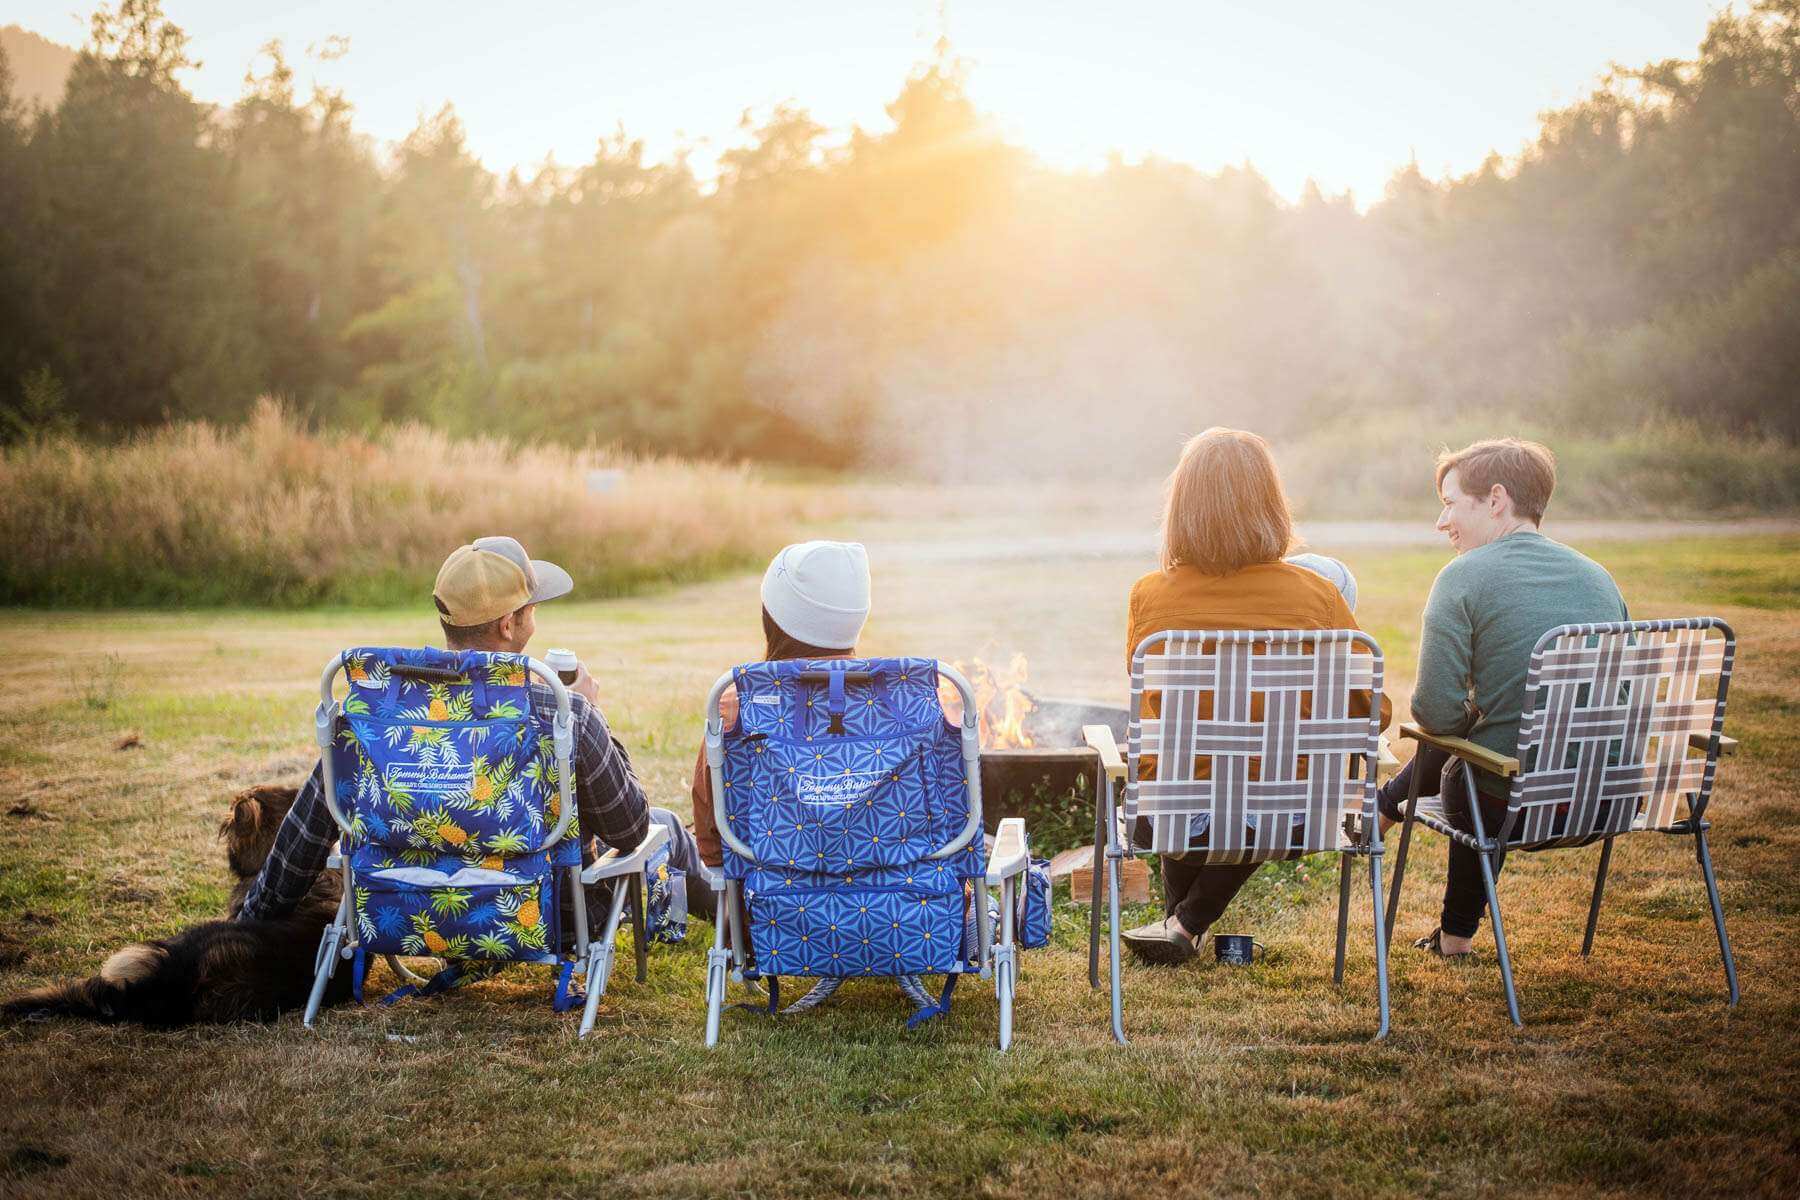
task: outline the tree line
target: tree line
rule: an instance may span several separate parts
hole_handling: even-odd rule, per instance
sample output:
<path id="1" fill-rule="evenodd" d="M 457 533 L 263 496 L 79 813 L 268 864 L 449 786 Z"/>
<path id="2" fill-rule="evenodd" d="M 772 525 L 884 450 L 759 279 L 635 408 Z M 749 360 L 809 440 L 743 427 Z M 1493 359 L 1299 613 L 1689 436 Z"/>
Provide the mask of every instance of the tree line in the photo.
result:
<path id="1" fill-rule="evenodd" d="M 267 47 L 232 106 L 200 104 L 182 86 L 188 40 L 152 0 L 101 8 L 54 108 L 14 102 L 0 59 L 0 417 L 11 437 L 63 426 L 114 436 L 179 417 L 234 422 L 271 394 L 308 422 L 356 427 L 419 418 L 450 431 L 825 465 L 866 464 L 951 471 L 1135 466 L 1127 447 L 1222 420 L 1292 435 L 1360 413 L 1412 413 L 1422 425 L 1486 410 L 1570 428 L 1603 429 L 1674 419 L 1734 433 L 1800 437 L 1800 0 L 1770 0 L 1716 15 L 1694 57 L 1614 70 L 1579 102 L 1543 114 L 1535 143 L 1462 177 L 1433 180 L 1409 165 L 1367 209 L 1314 188 L 1285 203 L 1249 163 L 1212 173 L 1156 159 L 1086 171 L 1054 171 L 999 136 L 967 97 L 962 64 L 944 52 L 916 68 L 887 107 L 891 128 L 836 137 L 793 104 L 745 118 L 742 145 L 722 154 L 717 181 L 700 181 L 684 161 L 653 162 L 623 129 L 600 138 L 589 163 L 497 176 L 474 159 L 452 108 L 426 118 L 388 151 L 355 130 L 350 98 L 322 87 L 303 95 L 279 44 Z"/>

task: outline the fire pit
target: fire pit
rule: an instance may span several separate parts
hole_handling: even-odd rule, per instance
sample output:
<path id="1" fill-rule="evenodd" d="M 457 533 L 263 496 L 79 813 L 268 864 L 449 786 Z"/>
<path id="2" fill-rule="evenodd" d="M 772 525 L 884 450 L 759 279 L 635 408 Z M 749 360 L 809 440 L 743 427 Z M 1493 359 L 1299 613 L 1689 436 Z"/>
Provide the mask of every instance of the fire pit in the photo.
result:
<path id="1" fill-rule="evenodd" d="M 1092 724 L 1107 725 L 1121 744 L 1125 741 L 1127 714 L 1124 708 L 1082 700 L 1027 697 L 1032 706 L 1022 719 L 1023 744 L 982 748 L 981 770 L 984 816 L 990 825 L 1007 816 L 1026 816 L 1028 827 L 1041 824 L 1048 804 L 1058 814 L 1079 813 L 1090 826 L 1096 757 L 1083 740 L 1081 727 Z"/>
<path id="2" fill-rule="evenodd" d="M 1123 744 L 1127 719 L 1125 709 L 1085 700 L 1040 698 L 1025 689 L 1027 666 L 1023 656 L 1014 656 L 1004 674 L 978 659 L 954 664 L 970 682 L 980 712 L 981 778 L 984 818 L 990 828 L 1009 815 L 1025 817 L 1035 845 L 1051 852 L 1091 838 L 1095 753 L 1085 745 L 1081 727 L 1090 724 L 1108 725 Z M 947 716 L 953 721 L 961 720 L 961 697 L 947 683 L 940 692 Z"/>

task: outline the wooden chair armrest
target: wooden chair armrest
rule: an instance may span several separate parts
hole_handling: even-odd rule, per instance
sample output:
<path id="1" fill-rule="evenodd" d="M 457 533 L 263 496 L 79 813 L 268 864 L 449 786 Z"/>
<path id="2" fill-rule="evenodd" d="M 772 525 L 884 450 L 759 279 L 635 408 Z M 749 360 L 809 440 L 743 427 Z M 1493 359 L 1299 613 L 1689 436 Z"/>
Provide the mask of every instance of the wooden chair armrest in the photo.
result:
<path id="1" fill-rule="evenodd" d="M 1736 739 L 1720 734 L 1719 739 L 1719 753 L 1721 757 L 1733 755 L 1737 752 L 1738 744 Z M 1691 734 L 1689 741 L 1689 747 L 1704 752 L 1708 748 L 1709 736 L 1700 734 Z"/>
<path id="2" fill-rule="evenodd" d="M 1399 735 L 1436 748 L 1455 756 L 1490 774 L 1509 778 L 1520 773 L 1520 764 L 1517 758 L 1502 755 L 1464 738 L 1433 735 L 1425 732 L 1415 724 L 1404 723 L 1399 726 Z"/>
<path id="3" fill-rule="evenodd" d="M 1388 739 L 1385 735 L 1381 735 L 1378 740 L 1377 779 L 1383 781 L 1390 778 L 1401 769 L 1402 764 L 1393 751 Z"/>
<path id="4" fill-rule="evenodd" d="M 1124 779 L 1126 766 L 1122 758 L 1111 728 L 1105 725 L 1087 725 L 1082 727 L 1086 745 L 1098 752 L 1101 768 L 1109 779 Z"/>

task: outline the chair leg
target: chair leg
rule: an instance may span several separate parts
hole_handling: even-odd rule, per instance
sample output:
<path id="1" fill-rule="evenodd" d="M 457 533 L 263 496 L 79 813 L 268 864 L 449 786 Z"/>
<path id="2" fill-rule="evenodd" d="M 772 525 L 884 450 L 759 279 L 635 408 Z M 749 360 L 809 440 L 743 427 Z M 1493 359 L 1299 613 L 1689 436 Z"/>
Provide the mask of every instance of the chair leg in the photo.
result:
<path id="1" fill-rule="evenodd" d="M 303 1027 L 311 1030 L 321 1007 L 326 984 L 335 972 L 343 939 L 348 935 L 350 907 L 353 889 L 347 886 L 343 892 L 333 918 L 322 933 L 315 961 L 315 976 L 303 1017 Z"/>
<path id="2" fill-rule="evenodd" d="M 1496 945 L 1509 1016 L 1515 1027 L 1523 1027 L 1518 1004 L 1502 917 L 1495 884 L 1495 874 L 1488 854 L 1478 854 Z"/>
<path id="3" fill-rule="evenodd" d="M 976 881 L 969 899 L 974 916 L 977 936 L 977 957 L 979 978 L 986 979 L 994 974 L 996 931 L 992 928 L 989 906 L 991 894 L 983 878 Z M 1002 889 L 1002 903 L 1004 906 L 1007 890 L 1003 882 Z"/>
<path id="4" fill-rule="evenodd" d="M 1383 1040 L 1390 1031 L 1390 992 L 1388 974 L 1388 947 L 1386 935 L 1380 924 L 1383 918 L 1383 900 L 1381 876 L 1382 855 L 1376 853 L 1371 855 L 1371 898 L 1378 990 L 1379 1027 L 1374 1040 Z M 1340 933 L 1340 964 L 1342 959 L 1342 934 Z"/>
<path id="5" fill-rule="evenodd" d="M 568 867 L 569 881 L 569 892 L 576 933 L 576 958 L 584 962 L 589 952 L 590 932 L 588 926 L 586 902 L 586 889 L 581 879 L 582 868 L 578 865 Z"/>
<path id="6" fill-rule="evenodd" d="M 1096 990 L 1099 986 L 1099 957 L 1102 893 L 1102 867 L 1105 842 L 1105 822 L 1109 783 L 1103 771 L 1097 774 L 1093 857 L 1091 862 L 1092 872 L 1092 892 L 1090 910 L 1090 938 L 1089 973 L 1090 987 Z"/>
<path id="7" fill-rule="evenodd" d="M 724 901 L 729 906 L 730 914 L 727 926 L 730 955 L 730 978 L 736 982 L 743 982 L 749 948 L 747 936 L 748 920 L 747 905 L 742 897 L 742 887 L 737 880 L 727 880 Z"/>
<path id="8" fill-rule="evenodd" d="M 303 1014 L 303 1027 L 309 1029 L 313 1028 L 320 1007 L 327 982 L 335 971 L 338 959 L 338 949 L 342 930 L 335 920 L 322 933 L 314 980 L 307 1004 Z"/>
<path id="9" fill-rule="evenodd" d="M 1112 1029 L 1115 1040 L 1122 1045 L 1129 1044 L 1123 1028 L 1123 1020 L 1120 913 L 1120 861 L 1124 853 L 1109 846 L 1106 859 L 1110 922 L 1110 965 L 1111 993 L 1110 998 Z"/>
<path id="10" fill-rule="evenodd" d="M 1603 841 L 1603 847 L 1600 855 L 1581 952 L 1583 958 L 1590 955 L 1597 926 L 1597 922 L 1614 842 L 1613 838 L 1608 838 Z"/>
<path id="11" fill-rule="evenodd" d="M 1011 947 L 1007 947 L 1003 956 L 997 985 L 999 989 L 999 1050 L 1003 1053 L 1009 1049 L 1013 1039 L 1013 1008 L 1015 992 L 1012 976 Z"/>
<path id="12" fill-rule="evenodd" d="M 596 1020 L 599 1003 L 607 985 L 611 970 L 614 948 L 611 942 L 594 942 L 590 948 L 585 982 L 586 994 L 582 1017 L 578 1031 L 578 1038 L 585 1038 L 592 1029 Z"/>
<path id="13" fill-rule="evenodd" d="M 1001 884 L 1001 914 L 999 940 L 994 952 L 995 962 L 994 971 L 999 1010 L 998 1048 L 1003 1053 L 1009 1049 L 1013 1039 L 1014 1002 L 1016 994 L 1017 966 L 1017 949 L 1015 935 L 1014 905 L 1016 884 L 1014 878 L 1008 877 Z"/>
<path id="14" fill-rule="evenodd" d="M 731 960 L 731 953 L 726 947 L 727 938 L 726 934 L 727 924 L 735 919 L 729 893 L 721 891 L 718 896 L 713 944 L 708 951 L 707 960 L 706 992 L 707 1010 L 705 1033 L 705 1045 L 709 1048 L 716 1046 L 719 1038 L 720 1024 L 726 989 L 726 982 Z"/>
<path id="15" fill-rule="evenodd" d="M 577 1037 L 585 1037 L 594 1024 L 600 999 L 608 984 L 613 962 L 618 931 L 629 894 L 615 884 L 606 921 L 598 938 L 591 941 L 585 972 L 586 1001 Z"/>
<path id="16" fill-rule="evenodd" d="M 1702 871 L 1721 952 L 1728 988 L 1728 1006 L 1736 1006 L 1740 997 L 1734 958 L 1727 935 L 1721 901 L 1710 858 L 1705 829 L 1696 829 L 1696 857 Z"/>
<path id="17" fill-rule="evenodd" d="M 631 874 L 629 881 L 631 914 L 634 936 L 635 972 L 636 982 L 641 984 L 647 982 L 647 967 L 648 945 L 646 899 L 642 871 Z"/>
<path id="18" fill-rule="evenodd" d="M 1420 783 L 1420 772 L 1415 768 L 1410 778 L 1409 793 L 1386 911 L 1384 926 L 1384 940 L 1390 947 L 1397 915 L 1406 859 L 1414 826 Z M 1378 813 L 1375 820 L 1381 820 Z"/>
<path id="19" fill-rule="evenodd" d="M 1494 845 L 1493 852 L 1478 851 L 1476 856 L 1482 872 L 1485 893 L 1496 942 L 1496 946 L 1509 1015 L 1515 1027 L 1524 1027 L 1519 1010 L 1496 885 L 1496 879 L 1504 860 L 1504 846 L 1489 840 L 1474 779 L 1473 769 L 1465 760 L 1460 765 L 1469 817 L 1477 840 L 1481 845 Z"/>
<path id="20" fill-rule="evenodd" d="M 1337 935 L 1334 970 L 1334 984 L 1341 987 L 1345 967 L 1346 951 L 1348 906 L 1351 890 L 1353 865 L 1351 856 L 1348 852 L 1341 854 L 1339 900 L 1337 924 Z M 1377 916 L 1378 930 L 1380 917 L 1378 912 Z"/>

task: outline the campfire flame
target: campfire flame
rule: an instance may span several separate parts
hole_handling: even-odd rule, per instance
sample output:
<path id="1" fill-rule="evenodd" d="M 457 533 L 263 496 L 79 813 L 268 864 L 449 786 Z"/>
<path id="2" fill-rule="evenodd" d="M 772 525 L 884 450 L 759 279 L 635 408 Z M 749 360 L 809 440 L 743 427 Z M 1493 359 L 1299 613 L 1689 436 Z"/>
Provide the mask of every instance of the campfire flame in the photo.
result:
<path id="1" fill-rule="evenodd" d="M 1028 677 L 1027 658 L 1022 654 L 1014 654 L 1003 675 L 978 658 L 952 664 L 970 683 L 978 709 L 980 746 L 984 749 L 1028 748 L 1036 743 L 1025 727 L 1025 718 L 1038 707 L 1022 688 Z M 962 721 L 962 696 L 947 680 L 940 683 L 940 701 L 947 717 L 955 724 Z"/>

